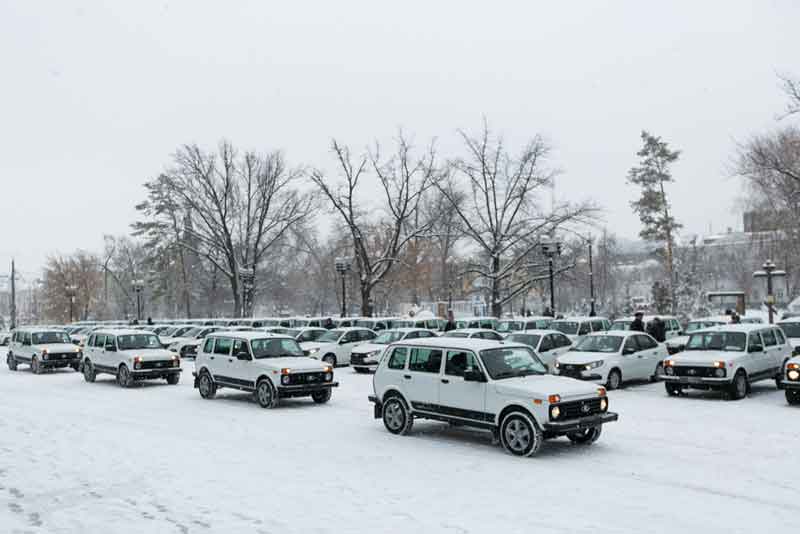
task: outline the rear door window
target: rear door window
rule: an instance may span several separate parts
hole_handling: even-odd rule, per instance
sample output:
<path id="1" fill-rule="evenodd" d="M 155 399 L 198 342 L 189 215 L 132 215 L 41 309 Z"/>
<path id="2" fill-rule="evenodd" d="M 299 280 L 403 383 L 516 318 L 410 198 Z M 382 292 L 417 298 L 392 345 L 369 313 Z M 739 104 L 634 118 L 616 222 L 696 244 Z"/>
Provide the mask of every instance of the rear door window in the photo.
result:
<path id="1" fill-rule="evenodd" d="M 409 364 L 409 371 L 429 373 L 439 373 L 441 368 L 442 356 L 442 352 L 440 349 L 418 348 L 412 348 Z"/>
<path id="2" fill-rule="evenodd" d="M 232 338 L 217 338 L 214 349 L 214 354 L 225 355 L 230 355 L 233 342 Z"/>
<path id="3" fill-rule="evenodd" d="M 591 332 L 590 323 L 586 322 L 580 324 L 580 329 L 579 327 L 578 335 L 586 335 L 590 333 Z"/>
<path id="4" fill-rule="evenodd" d="M 764 341 L 765 346 L 774 346 L 777 344 L 774 332 L 770 329 L 761 332 L 761 336 Z"/>

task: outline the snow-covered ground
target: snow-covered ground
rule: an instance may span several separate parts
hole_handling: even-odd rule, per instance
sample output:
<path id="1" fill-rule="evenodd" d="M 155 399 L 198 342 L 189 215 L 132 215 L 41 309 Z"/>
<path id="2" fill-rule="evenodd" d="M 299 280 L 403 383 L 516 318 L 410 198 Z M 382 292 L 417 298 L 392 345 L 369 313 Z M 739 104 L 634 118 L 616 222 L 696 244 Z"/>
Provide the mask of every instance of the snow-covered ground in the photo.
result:
<path id="1" fill-rule="evenodd" d="M 564 438 L 546 443 L 538 457 L 523 460 L 506 454 L 484 433 L 418 420 L 410 437 L 391 436 L 373 416 L 367 399 L 372 379 L 343 368 L 336 373 L 341 385 L 328 405 L 316 406 L 309 400 L 285 401 L 278 410 L 261 410 L 246 394 L 223 389 L 216 400 L 204 401 L 191 386 L 191 363 L 187 363 L 181 385 L 172 388 L 161 381 L 124 391 L 107 375 L 88 385 L 79 374 L 66 370 L 40 376 L 0 369 L 0 532 L 95 533 L 220 532 L 289 533 L 328 532 L 481 532 L 504 533 L 531 532 L 794 532 L 800 522 L 800 409 L 790 408 L 771 382 L 755 386 L 750 398 L 728 403 L 713 395 L 692 394 L 692 398 L 666 398 L 662 384 L 634 385 L 611 395 L 611 408 L 621 414 L 620 422 L 608 425 L 598 443 L 590 447 L 573 446 Z"/>

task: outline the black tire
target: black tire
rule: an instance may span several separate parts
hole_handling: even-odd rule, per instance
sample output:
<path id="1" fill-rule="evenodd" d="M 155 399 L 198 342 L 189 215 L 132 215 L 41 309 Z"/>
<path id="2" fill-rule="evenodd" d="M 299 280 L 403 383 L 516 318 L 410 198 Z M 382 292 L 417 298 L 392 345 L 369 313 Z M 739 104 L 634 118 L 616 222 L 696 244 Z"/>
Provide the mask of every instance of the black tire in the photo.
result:
<path id="1" fill-rule="evenodd" d="M 749 387 L 746 375 L 743 371 L 739 370 L 736 374 L 728 389 L 728 398 L 731 400 L 738 400 L 742 399 L 746 396 Z"/>
<path id="2" fill-rule="evenodd" d="M 390 433 L 398 435 L 405 435 L 409 433 L 413 426 L 413 415 L 410 413 L 406 404 L 401 397 L 394 396 L 387 399 L 384 403 L 382 409 L 382 419 L 385 427 Z"/>
<path id="3" fill-rule="evenodd" d="M 326 388 L 326 389 L 314 392 L 313 392 L 311 396 L 314 402 L 318 404 L 322 404 L 327 403 L 330 399 L 332 395 L 332 388 Z"/>
<path id="4" fill-rule="evenodd" d="M 621 386 L 622 382 L 622 377 L 621 372 L 617 369 L 612 369 L 609 373 L 607 380 L 606 387 L 608 391 L 617 389 Z"/>
<path id="5" fill-rule="evenodd" d="M 681 396 L 683 393 L 683 388 L 678 384 L 673 383 L 669 382 L 665 382 L 665 390 L 669 396 Z"/>
<path id="6" fill-rule="evenodd" d="M 215 396 L 217 391 L 217 387 L 213 380 L 211 376 L 207 371 L 202 371 L 198 379 L 198 389 L 202 398 L 207 399 L 213 399 Z"/>
<path id="7" fill-rule="evenodd" d="M 30 368 L 32 373 L 37 375 L 42 373 L 42 369 L 39 361 L 37 356 L 34 356 L 31 361 Z"/>
<path id="8" fill-rule="evenodd" d="M 355 367 L 353 368 L 356 373 L 363 374 L 368 372 L 369 371 L 363 368 Z"/>
<path id="9" fill-rule="evenodd" d="M 121 364 L 118 369 L 117 376 L 117 382 L 120 386 L 124 388 L 128 388 L 132 386 L 134 381 L 131 373 L 126 364 Z"/>
<path id="10" fill-rule="evenodd" d="M 568 439 L 574 444 L 585 445 L 590 445 L 598 440 L 602 432 L 602 426 L 598 425 L 584 430 L 567 434 Z"/>
<path id="11" fill-rule="evenodd" d="M 785 394 L 788 404 L 793 405 L 800 405 L 800 390 L 785 390 Z"/>
<path id="12" fill-rule="evenodd" d="M 661 380 L 659 376 L 663 375 L 664 370 L 663 366 L 663 362 L 659 362 L 657 366 L 654 374 L 651 378 L 651 382 L 657 382 Z"/>
<path id="13" fill-rule="evenodd" d="M 542 431 L 531 417 L 527 414 L 521 411 L 512 411 L 507 414 L 500 423 L 500 441 L 506 451 L 513 455 L 526 457 L 534 455 L 538 452 L 544 439 Z"/>
<path id="14" fill-rule="evenodd" d="M 322 359 L 322 361 L 332 366 L 333 367 L 335 367 L 337 363 L 337 359 L 335 355 L 333 354 L 326 354 Z"/>
<path id="15" fill-rule="evenodd" d="M 271 382 L 267 379 L 262 379 L 257 383 L 255 393 L 254 391 L 255 399 L 262 408 L 270 409 L 276 407 L 278 402 L 278 396 Z"/>
<path id="16" fill-rule="evenodd" d="M 85 361 L 83 365 L 83 374 L 84 378 L 87 383 L 91 383 L 95 382 L 97 374 L 91 361 Z"/>
<path id="17" fill-rule="evenodd" d="M 7 363 L 9 370 L 13 371 L 17 371 L 17 362 L 13 354 L 9 353 L 7 356 Z"/>
<path id="18" fill-rule="evenodd" d="M 176 385 L 179 383 L 180 379 L 180 374 L 178 373 L 172 373 L 174 374 L 167 375 L 166 380 L 169 385 Z"/>

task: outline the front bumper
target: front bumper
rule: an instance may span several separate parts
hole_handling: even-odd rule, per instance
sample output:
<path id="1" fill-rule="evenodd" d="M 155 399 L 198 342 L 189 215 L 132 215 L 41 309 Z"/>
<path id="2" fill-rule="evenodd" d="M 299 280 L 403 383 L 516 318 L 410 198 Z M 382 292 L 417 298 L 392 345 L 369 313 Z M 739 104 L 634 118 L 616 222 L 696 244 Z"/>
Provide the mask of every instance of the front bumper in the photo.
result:
<path id="1" fill-rule="evenodd" d="M 165 378 L 168 376 L 181 373 L 183 371 L 179 366 L 174 368 L 148 369 L 131 371 L 132 377 L 137 380 Z"/>
<path id="2" fill-rule="evenodd" d="M 594 381 L 604 383 L 605 381 L 603 376 L 597 373 L 585 374 L 584 372 L 578 373 L 564 373 L 560 372 L 554 373 L 558 376 L 566 377 L 584 381 Z"/>
<path id="3" fill-rule="evenodd" d="M 787 390 L 800 390 L 800 381 L 794 381 L 782 380 L 781 383 L 782 387 Z"/>
<path id="4" fill-rule="evenodd" d="M 46 368 L 55 368 L 66 367 L 79 364 L 83 356 L 77 353 L 73 356 L 70 356 L 53 359 L 40 359 L 39 362 L 40 366 Z"/>
<path id="5" fill-rule="evenodd" d="M 280 398 L 307 396 L 320 391 L 334 388 L 339 386 L 339 382 L 320 382 L 322 383 L 297 385 L 291 386 L 278 386 L 278 394 Z"/>
<path id="6" fill-rule="evenodd" d="M 712 377 L 704 377 L 678 376 L 662 374 L 658 376 L 662 381 L 689 387 L 716 388 L 721 388 L 731 384 L 731 377 L 725 377 L 720 378 Z"/>
<path id="7" fill-rule="evenodd" d="M 589 416 L 560 422 L 558 421 L 553 421 L 543 424 L 543 430 L 552 436 L 561 435 L 587 429 L 612 422 L 617 421 L 619 417 L 618 413 L 612 412 L 605 412 L 607 413 L 593 415 Z"/>

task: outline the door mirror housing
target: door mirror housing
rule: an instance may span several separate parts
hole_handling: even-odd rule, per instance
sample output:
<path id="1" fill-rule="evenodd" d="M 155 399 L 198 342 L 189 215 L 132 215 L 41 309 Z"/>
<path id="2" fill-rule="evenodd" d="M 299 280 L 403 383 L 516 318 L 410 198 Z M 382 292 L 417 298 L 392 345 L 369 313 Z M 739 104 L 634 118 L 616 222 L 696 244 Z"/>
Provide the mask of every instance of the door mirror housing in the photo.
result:
<path id="1" fill-rule="evenodd" d="M 753 344 L 748 347 L 748 351 L 749 353 L 753 353 L 762 352 L 764 347 L 760 344 Z"/>
<path id="2" fill-rule="evenodd" d="M 251 358 L 249 353 L 245 351 L 242 351 L 238 353 L 237 352 L 236 356 L 238 360 L 245 360 L 249 361 Z"/>
<path id="3" fill-rule="evenodd" d="M 464 371 L 463 379 L 467 382 L 487 382 L 486 378 L 483 373 L 479 370 L 475 369 L 468 369 Z"/>
<path id="4" fill-rule="evenodd" d="M 111 352 L 116 352 L 116 346 L 112 344 L 113 345 L 105 345 L 105 350 Z"/>
<path id="5" fill-rule="evenodd" d="M 635 348 L 627 347 L 628 348 L 624 348 L 622 354 L 625 355 L 630 355 L 635 353 L 636 351 L 636 349 Z"/>

